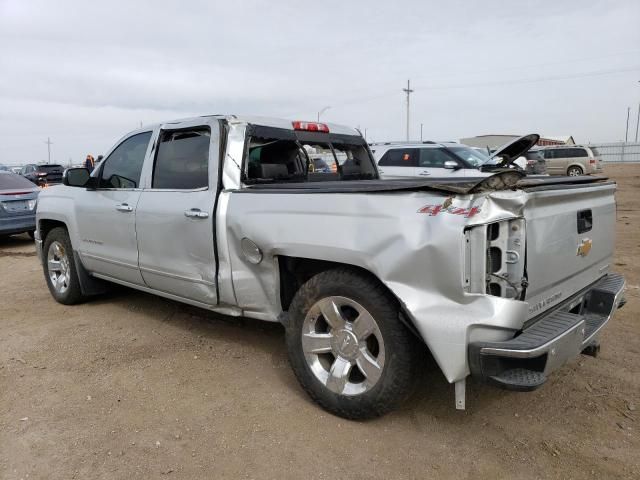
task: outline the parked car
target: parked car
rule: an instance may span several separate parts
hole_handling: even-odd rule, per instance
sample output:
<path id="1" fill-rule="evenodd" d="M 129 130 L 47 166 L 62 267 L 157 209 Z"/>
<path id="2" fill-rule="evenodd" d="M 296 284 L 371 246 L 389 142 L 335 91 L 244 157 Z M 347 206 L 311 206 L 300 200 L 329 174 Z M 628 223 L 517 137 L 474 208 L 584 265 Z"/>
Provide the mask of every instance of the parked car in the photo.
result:
<path id="1" fill-rule="evenodd" d="M 36 245 L 51 296 L 61 304 L 74 304 L 104 291 L 109 281 L 225 314 L 280 322 L 285 326 L 286 346 L 293 371 L 310 397 L 330 412 L 352 419 L 383 415 L 408 395 L 428 348 L 448 382 L 455 383 L 455 407 L 465 408 L 465 382 L 468 375 L 497 386 L 519 391 L 539 388 L 554 370 L 582 352 L 595 353 L 601 330 L 623 302 L 624 278 L 612 272 L 615 224 L 615 183 L 599 177 L 562 178 L 525 176 L 512 170 L 478 177 L 381 180 L 366 142 L 356 129 L 337 125 L 266 118 L 216 115 L 176 121 L 139 129 L 122 138 L 90 176 L 86 169 L 66 169 L 63 185 L 41 191 L 37 215 Z M 336 173 L 311 173 L 306 148 L 321 145 L 333 153 Z M 514 142 L 520 152 L 538 140 L 534 134 Z M 466 162 L 447 153 L 446 161 Z"/>
<path id="2" fill-rule="evenodd" d="M 36 227 L 36 216 L 37 198 L 40 191 L 33 183 L 19 175 L 3 170 L 0 173 L 0 236 L 23 233 L 26 232 L 32 236 Z"/>
<path id="3" fill-rule="evenodd" d="M 478 150 L 457 143 L 413 142 L 403 143 L 377 143 L 370 146 L 378 166 L 378 170 L 382 178 L 389 179 L 407 177 L 443 177 L 454 176 L 458 177 L 471 176 L 477 177 L 483 175 L 477 168 L 488 160 L 488 156 Z"/>
<path id="4" fill-rule="evenodd" d="M 20 166 L 13 166 L 15 167 L 10 167 L 10 171 L 15 174 L 20 174 L 22 169 L 22 167 Z"/>
<path id="5" fill-rule="evenodd" d="M 562 175 L 575 176 L 601 173 L 603 169 L 601 160 L 595 148 L 591 147 L 575 145 L 563 146 L 544 147 L 539 150 L 542 154 L 546 162 L 547 173 L 551 175 Z"/>
<path id="6" fill-rule="evenodd" d="M 63 165 L 53 164 L 26 164 L 21 171 L 21 175 L 36 184 L 41 184 L 44 179 L 48 185 L 58 184 L 62 182 L 62 178 L 64 170 Z"/>

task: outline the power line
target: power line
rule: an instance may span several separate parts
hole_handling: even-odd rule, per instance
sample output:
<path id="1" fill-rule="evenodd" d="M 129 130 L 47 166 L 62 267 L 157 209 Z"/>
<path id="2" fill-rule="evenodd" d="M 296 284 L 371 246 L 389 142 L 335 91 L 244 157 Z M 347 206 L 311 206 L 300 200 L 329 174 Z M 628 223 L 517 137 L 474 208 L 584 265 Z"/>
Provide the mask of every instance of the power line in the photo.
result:
<path id="1" fill-rule="evenodd" d="M 500 67 L 499 72 L 512 71 L 519 71 L 528 72 L 542 67 L 560 65 L 617 57 L 628 55 L 635 55 L 640 54 L 640 50 L 630 50 L 632 51 L 621 52 L 613 54 L 560 60 L 541 63 L 507 67 Z M 452 76 L 458 78 L 463 72 L 465 76 L 490 73 L 496 73 L 496 68 L 466 70 L 462 72 L 451 71 L 447 73 L 439 67 L 439 73 L 431 73 L 427 75 L 412 75 L 414 80 L 447 78 Z M 381 85 L 385 93 L 372 96 L 360 97 L 364 101 L 368 101 L 389 96 L 393 96 L 396 91 L 390 81 L 387 88 Z M 360 102 L 349 101 L 342 104 L 345 105 Z M 352 93 L 347 91 L 342 94 L 348 96 Z M 361 89 L 352 92 L 356 94 L 363 90 Z"/>
<path id="2" fill-rule="evenodd" d="M 478 82 L 465 84 L 451 85 L 434 85 L 430 86 L 424 85 L 418 87 L 424 90 L 443 90 L 469 88 L 490 87 L 508 85 L 539 83 L 551 81 L 557 81 L 609 75 L 635 71 L 640 70 L 640 64 L 634 66 L 616 69 L 607 69 L 571 74 L 508 80 L 501 80 L 489 82 Z M 379 99 L 393 97 L 397 95 L 396 90 L 388 90 L 383 93 L 359 97 L 354 97 L 343 102 L 332 102 L 334 109 L 354 105 L 365 103 Z M 281 116 L 288 117 L 294 115 L 300 112 L 296 112 Z M 535 68 L 535 64 L 526 68 L 528 69 Z"/>
<path id="3" fill-rule="evenodd" d="M 537 83 L 549 81 L 582 78 L 628 72 L 640 70 L 640 65 L 631 67 L 618 69 L 603 70 L 574 74 L 551 76 L 526 79 L 518 79 L 490 82 L 482 82 L 466 84 L 439 86 L 425 86 L 421 88 L 432 90 L 441 90 L 465 88 L 491 86 L 496 86 L 518 84 Z"/>

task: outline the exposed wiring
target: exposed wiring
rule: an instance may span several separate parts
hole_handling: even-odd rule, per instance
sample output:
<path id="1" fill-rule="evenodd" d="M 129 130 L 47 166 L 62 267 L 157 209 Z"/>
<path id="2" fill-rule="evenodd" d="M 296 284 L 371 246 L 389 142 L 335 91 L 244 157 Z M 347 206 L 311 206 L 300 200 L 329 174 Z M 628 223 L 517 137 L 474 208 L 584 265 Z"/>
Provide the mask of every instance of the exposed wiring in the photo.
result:
<path id="1" fill-rule="evenodd" d="M 503 281 L 507 283 L 511 288 L 515 290 L 516 294 L 513 298 L 514 299 L 518 299 L 521 295 L 523 288 L 523 286 L 518 286 L 505 277 L 502 276 L 497 274 L 491 273 L 489 273 L 489 276 L 494 277 Z"/>

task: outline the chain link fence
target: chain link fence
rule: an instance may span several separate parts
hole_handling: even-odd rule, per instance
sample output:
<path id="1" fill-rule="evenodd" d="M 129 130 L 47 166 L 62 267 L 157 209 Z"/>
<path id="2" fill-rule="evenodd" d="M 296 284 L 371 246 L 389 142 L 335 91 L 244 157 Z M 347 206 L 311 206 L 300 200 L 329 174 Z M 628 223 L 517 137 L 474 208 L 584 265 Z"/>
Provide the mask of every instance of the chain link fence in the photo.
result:
<path id="1" fill-rule="evenodd" d="M 621 163 L 640 162 L 640 142 L 619 142 L 615 143 L 603 143 L 589 144 L 588 146 L 596 149 L 602 161 L 606 163 Z"/>

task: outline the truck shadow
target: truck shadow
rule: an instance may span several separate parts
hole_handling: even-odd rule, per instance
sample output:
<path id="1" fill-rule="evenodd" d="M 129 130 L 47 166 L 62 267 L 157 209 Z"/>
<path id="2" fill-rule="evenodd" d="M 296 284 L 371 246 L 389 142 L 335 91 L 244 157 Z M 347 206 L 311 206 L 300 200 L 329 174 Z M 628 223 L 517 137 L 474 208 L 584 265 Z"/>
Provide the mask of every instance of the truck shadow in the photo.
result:
<path id="1" fill-rule="evenodd" d="M 34 242 L 25 232 L 25 234 L 5 236 L 0 236 L 0 248 L 9 247 L 30 247 L 34 246 Z"/>
<path id="2" fill-rule="evenodd" d="M 201 337 L 209 341 L 230 344 L 236 349 L 247 352 L 256 351 L 267 354 L 270 359 L 270 366 L 289 393 L 310 404 L 314 404 L 299 385 L 289 365 L 286 351 L 284 327 L 280 323 L 262 321 L 244 317 L 234 317 L 219 314 L 116 285 L 109 293 L 91 300 L 92 306 L 117 304 L 126 309 L 143 313 L 151 329 L 157 328 L 158 323 L 189 332 L 196 338 Z M 474 415 L 494 411 L 496 403 L 501 402 L 505 396 L 518 395 L 467 380 L 467 411 L 459 411 L 454 408 L 454 386 L 447 382 L 425 345 L 420 369 L 415 381 L 415 388 L 409 399 L 390 415 L 397 419 L 402 418 L 417 428 L 422 422 L 417 419 L 425 416 L 453 424 L 463 424 L 470 421 Z M 251 374 L 260 374 L 257 367 Z M 380 421 L 373 420 L 368 423 Z"/>

